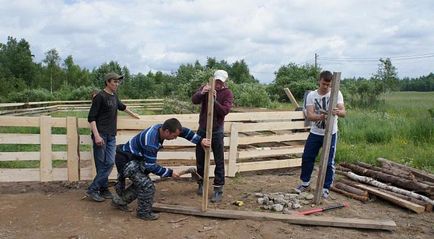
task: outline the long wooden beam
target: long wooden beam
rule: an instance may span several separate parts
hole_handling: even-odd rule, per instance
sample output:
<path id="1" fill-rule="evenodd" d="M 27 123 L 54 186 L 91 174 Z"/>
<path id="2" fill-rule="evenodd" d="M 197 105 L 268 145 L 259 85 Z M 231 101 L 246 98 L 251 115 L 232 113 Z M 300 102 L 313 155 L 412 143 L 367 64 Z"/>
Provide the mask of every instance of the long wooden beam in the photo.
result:
<path id="1" fill-rule="evenodd" d="M 304 216 L 272 213 L 249 211 L 240 211 L 217 209 L 209 209 L 206 211 L 200 211 L 199 209 L 192 207 L 177 205 L 169 205 L 154 203 L 153 208 L 154 211 L 197 216 L 228 219 L 238 219 L 261 220 L 259 221 L 268 220 L 273 220 L 282 221 L 293 224 L 304 225 L 338 227 L 364 229 L 385 230 L 396 230 L 396 223 L 392 220 L 385 219 L 385 220 L 364 219 L 354 218 L 329 217 L 317 216 Z"/>

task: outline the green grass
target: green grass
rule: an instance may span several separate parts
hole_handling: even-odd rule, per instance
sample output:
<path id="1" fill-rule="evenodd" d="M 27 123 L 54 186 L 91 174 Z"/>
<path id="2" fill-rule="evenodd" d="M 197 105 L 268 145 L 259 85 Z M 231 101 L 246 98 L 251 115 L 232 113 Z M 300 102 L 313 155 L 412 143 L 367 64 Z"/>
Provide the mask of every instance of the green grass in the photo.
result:
<path id="1" fill-rule="evenodd" d="M 353 162 L 360 161 L 371 163 L 376 163 L 376 158 L 381 157 L 385 158 L 414 167 L 434 172 L 434 119 L 429 110 L 434 107 L 434 92 L 394 92 L 385 96 L 385 104 L 376 109 L 353 109 L 347 110 L 347 118 L 339 120 L 340 136 L 340 140 L 337 149 L 336 160 Z"/>

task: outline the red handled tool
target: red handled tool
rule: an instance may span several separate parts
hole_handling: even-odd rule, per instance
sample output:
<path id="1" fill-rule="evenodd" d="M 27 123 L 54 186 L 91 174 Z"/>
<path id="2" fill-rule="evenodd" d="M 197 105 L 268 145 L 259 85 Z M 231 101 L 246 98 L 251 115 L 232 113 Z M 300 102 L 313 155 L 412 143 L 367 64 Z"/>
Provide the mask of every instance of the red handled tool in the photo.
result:
<path id="1" fill-rule="evenodd" d="M 308 215 L 319 212 L 322 212 L 335 209 L 346 207 L 349 207 L 349 204 L 347 203 L 340 203 L 338 204 L 332 205 L 325 207 L 320 208 L 316 208 L 304 211 L 301 211 L 296 214 L 300 215 Z"/>

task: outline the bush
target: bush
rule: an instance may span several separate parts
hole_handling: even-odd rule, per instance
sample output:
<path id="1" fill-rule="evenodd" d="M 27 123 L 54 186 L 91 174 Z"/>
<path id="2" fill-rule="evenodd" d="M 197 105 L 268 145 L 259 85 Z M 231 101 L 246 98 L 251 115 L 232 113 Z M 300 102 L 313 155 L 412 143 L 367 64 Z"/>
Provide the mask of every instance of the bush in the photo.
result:
<path id="1" fill-rule="evenodd" d="M 251 107 L 263 107 L 265 108 L 271 106 L 271 101 L 266 90 L 266 87 L 257 83 L 248 83 L 238 84 L 229 83 L 231 89 L 234 95 L 234 103 L 236 106 Z"/>
<path id="2" fill-rule="evenodd" d="M 8 95 L 8 98 L 9 102 L 25 102 L 44 101 L 48 101 L 53 100 L 53 97 L 48 90 L 40 88 L 36 89 L 25 90 L 20 92 L 14 92 Z"/>

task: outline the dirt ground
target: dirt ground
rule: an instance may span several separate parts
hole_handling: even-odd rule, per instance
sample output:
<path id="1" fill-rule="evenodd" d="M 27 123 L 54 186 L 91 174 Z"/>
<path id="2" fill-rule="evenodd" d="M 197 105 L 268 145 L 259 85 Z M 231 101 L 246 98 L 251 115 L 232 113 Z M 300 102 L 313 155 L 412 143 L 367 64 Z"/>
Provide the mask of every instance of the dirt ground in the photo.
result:
<path id="1" fill-rule="evenodd" d="M 339 202 L 349 202 L 350 207 L 326 212 L 318 215 L 342 217 L 376 219 L 392 219 L 397 223 L 397 228 L 394 232 L 383 231 L 350 229 L 313 226 L 302 226 L 274 221 L 225 220 L 165 213 L 160 213 L 160 219 L 156 221 L 143 221 L 135 218 L 135 212 L 122 212 L 111 207 L 110 202 L 96 203 L 82 198 L 87 183 L 72 184 L 59 182 L 46 184 L 36 183 L 0 184 L 0 238 L 175 238 L 257 238 L 349 238 L 353 239 L 370 238 L 434 238 L 434 213 L 428 213 L 416 214 L 378 199 L 366 203 L 362 203 L 332 192 L 330 198 L 322 204 L 331 204 Z M 254 193 L 259 192 L 269 193 L 274 192 L 287 192 L 298 183 L 298 169 L 287 170 L 267 171 L 252 173 L 245 173 L 234 178 L 229 178 L 226 183 L 223 202 L 217 205 L 209 204 L 211 208 L 217 207 L 223 209 L 260 211 Z M 176 204 L 201 207 L 201 198 L 195 194 L 196 184 L 188 179 L 166 180 L 156 183 L 156 202 L 168 204 Z M 237 200 L 243 200 L 246 204 L 240 208 L 231 203 Z M 312 207 L 308 204 L 300 210 L 306 210 Z M 132 202 L 132 208 L 136 209 L 136 203 Z"/>

